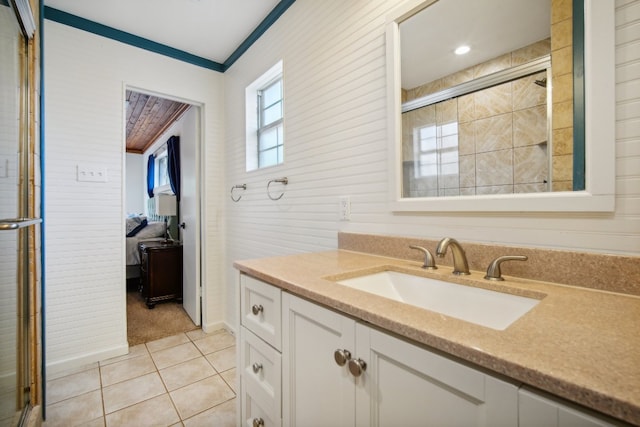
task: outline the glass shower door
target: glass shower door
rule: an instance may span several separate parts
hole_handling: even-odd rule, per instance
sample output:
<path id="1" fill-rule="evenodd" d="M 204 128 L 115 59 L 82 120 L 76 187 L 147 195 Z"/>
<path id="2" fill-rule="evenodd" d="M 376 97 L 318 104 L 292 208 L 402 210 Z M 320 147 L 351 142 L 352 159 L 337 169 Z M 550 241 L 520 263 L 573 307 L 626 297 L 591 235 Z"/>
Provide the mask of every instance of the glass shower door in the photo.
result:
<path id="1" fill-rule="evenodd" d="M 34 234 L 30 228 L 41 220 L 25 217 L 29 211 L 29 200 L 28 185 L 30 175 L 28 141 L 28 78 L 27 54 L 28 44 L 13 9 L 0 0 L 0 427 L 20 425 L 29 407 L 31 382 L 30 373 L 31 359 L 29 337 L 29 276 L 34 267 L 29 250 Z"/>

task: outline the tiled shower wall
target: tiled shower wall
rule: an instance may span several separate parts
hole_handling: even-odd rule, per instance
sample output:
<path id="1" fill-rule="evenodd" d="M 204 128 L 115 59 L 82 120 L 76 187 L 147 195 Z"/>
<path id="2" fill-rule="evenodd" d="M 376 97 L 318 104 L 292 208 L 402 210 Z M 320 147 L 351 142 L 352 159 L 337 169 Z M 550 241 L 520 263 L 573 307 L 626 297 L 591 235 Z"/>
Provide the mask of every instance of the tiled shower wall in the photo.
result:
<path id="1" fill-rule="evenodd" d="M 404 188 L 408 197 L 416 197 L 535 192 L 548 191 L 547 121 L 546 88 L 534 83 L 546 77 L 546 71 L 531 76 L 408 112 L 403 114 L 403 130 Z M 457 138 L 459 171 L 457 175 L 419 177 L 415 170 L 413 128 L 434 125 L 442 138 Z M 547 39 L 406 92 L 406 99 L 411 100 L 442 89 L 516 66 L 548 54 L 551 42 Z"/>

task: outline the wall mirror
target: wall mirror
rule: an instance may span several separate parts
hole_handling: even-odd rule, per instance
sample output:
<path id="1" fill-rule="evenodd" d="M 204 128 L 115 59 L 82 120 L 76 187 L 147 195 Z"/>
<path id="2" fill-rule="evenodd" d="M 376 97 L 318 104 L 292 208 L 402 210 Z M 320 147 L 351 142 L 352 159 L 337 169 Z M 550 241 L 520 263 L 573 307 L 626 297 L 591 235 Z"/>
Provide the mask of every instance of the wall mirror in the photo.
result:
<path id="1" fill-rule="evenodd" d="M 613 7 L 588 0 L 558 1 L 544 0 L 407 0 L 392 13 L 387 21 L 388 84 L 392 204 L 393 211 L 612 211 L 614 199 L 614 108 Z M 470 49 L 467 54 L 457 55 L 455 49 L 464 45 Z"/>

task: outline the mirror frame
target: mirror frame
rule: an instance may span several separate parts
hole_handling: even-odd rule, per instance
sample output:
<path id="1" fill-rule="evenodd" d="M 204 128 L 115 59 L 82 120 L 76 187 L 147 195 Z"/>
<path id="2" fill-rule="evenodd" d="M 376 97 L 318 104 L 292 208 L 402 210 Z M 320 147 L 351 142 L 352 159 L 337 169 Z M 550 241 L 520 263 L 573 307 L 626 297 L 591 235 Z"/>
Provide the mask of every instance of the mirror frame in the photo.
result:
<path id="1" fill-rule="evenodd" d="M 386 29 L 387 67 L 387 113 L 388 117 L 390 206 L 393 212 L 601 212 L 612 212 L 615 208 L 615 18 L 613 2 L 596 0 L 584 0 L 584 68 L 574 67 L 574 79 L 584 79 L 584 134 L 585 190 L 577 191 L 512 194 L 411 198 L 402 197 L 401 139 L 402 135 L 400 47 L 399 24 L 406 19 L 433 4 L 436 0 L 407 0 L 388 15 Z"/>

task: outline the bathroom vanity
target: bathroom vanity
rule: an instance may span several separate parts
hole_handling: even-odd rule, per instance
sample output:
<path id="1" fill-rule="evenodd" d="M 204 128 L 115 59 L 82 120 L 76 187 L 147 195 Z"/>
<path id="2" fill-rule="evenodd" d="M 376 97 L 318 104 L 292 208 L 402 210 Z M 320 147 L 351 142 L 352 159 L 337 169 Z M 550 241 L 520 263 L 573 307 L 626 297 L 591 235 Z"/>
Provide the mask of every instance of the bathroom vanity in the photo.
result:
<path id="1" fill-rule="evenodd" d="M 484 272 L 473 271 L 469 277 L 454 277 L 446 265 L 431 273 L 420 268 L 420 263 L 342 250 L 244 261 L 233 264 L 240 272 L 240 324 L 238 336 L 238 365 L 241 426 L 363 425 L 594 426 L 640 424 L 640 391 L 637 386 L 640 370 L 636 351 L 639 345 L 632 315 L 640 313 L 640 299 L 624 295 L 509 277 L 499 284 L 482 280 Z M 344 285 L 339 281 L 382 271 L 391 271 L 540 300 L 535 306 L 501 330 L 443 314 Z"/>

